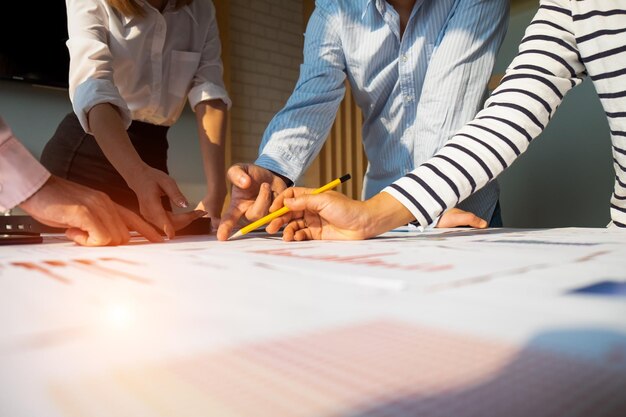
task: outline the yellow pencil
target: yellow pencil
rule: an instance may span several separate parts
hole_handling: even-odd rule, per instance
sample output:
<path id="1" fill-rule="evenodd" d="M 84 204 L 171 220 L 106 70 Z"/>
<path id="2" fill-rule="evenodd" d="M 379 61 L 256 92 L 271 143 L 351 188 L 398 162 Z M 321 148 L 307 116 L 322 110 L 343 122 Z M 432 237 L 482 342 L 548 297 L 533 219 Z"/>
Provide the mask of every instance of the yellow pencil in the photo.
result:
<path id="1" fill-rule="evenodd" d="M 283 207 L 242 228 L 230 237 L 227 239 L 230 240 L 242 236 L 262 226 L 283 215 L 289 211 L 289 207 L 283 206 Z M 345 182 L 351 178 L 350 173 L 343 176 L 332 181 L 321 187 L 314 190 L 311 194 L 318 194 L 331 189 Z"/>

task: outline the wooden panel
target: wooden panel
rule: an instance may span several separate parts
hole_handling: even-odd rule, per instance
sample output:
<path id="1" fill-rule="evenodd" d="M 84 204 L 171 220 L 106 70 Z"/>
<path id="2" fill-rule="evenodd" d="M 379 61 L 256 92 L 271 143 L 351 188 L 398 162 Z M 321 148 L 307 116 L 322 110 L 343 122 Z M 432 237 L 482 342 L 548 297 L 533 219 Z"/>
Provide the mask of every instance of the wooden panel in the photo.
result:
<path id="1" fill-rule="evenodd" d="M 304 26 L 306 27 L 307 22 L 313 11 L 315 6 L 315 1 L 313 0 L 304 0 L 303 3 L 303 18 Z"/>
<path id="2" fill-rule="evenodd" d="M 497 74 L 493 74 L 490 79 L 488 83 L 488 89 L 489 93 L 493 92 L 498 86 L 500 82 L 504 75 L 503 73 L 499 73 Z"/>
<path id="3" fill-rule="evenodd" d="M 230 34 L 229 25 L 230 3 L 228 0 L 214 0 L 214 4 L 216 9 L 216 15 L 220 37 L 222 48 L 222 58 L 224 70 L 223 78 L 225 85 L 227 91 L 231 91 L 231 59 Z M 226 143 L 225 145 L 226 149 L 225 166 L 230 167 L 232 159 L 231 130 L 230 112 L 229 111 L 227 123 Z"/>
<path id="4" fill-rule="evenodd" d="M 324 184 L 347 173 L 351 174 L 353 180 L 342 185 L 338 190 L 352 198 L 360 199 L 363 182 L 363 176 L 368 163 L 364 152 L 362 142 L 362 114 L 355 102 L 348 84 L 346 82 L 346 96 L 341 104 L 329 136 L 319 156 L 319 163 L 318 184 Z"/>

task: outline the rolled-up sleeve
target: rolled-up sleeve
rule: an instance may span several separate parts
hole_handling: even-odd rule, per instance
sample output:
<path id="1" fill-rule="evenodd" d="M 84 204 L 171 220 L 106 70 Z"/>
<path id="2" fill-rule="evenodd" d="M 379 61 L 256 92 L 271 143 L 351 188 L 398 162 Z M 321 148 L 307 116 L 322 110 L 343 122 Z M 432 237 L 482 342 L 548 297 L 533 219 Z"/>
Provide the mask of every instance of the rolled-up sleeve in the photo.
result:
<path id="1" fill-rule="evenodd" d="M 230 108 L 232 104 L 224 84 L 223 77 L 223 64 L 221 58 L 221 43 L 216 18 L 215 8 L 210 1 L 210 20 L 206 36 L 206 40 L 203 48 L 200 62 L 192 83 L 192 87 L 188 94 L 189 104 L 193 110 L 198 103 L 203 101 L 221 99 Z"/>
<path id="2" fill-rule="evenodd" d="M 114 81 L 113 68 L 111 63 L 113 58 L 108 44 L 109 30 L 107 26 L 108 18 L 107 13 L 99 2 L 87 2 L 80 0 L 66 0 L 68 19 L 68 38 L 67 45 L 71 57 L 69 75 L 69 95 L 72 102 L 72 106 L 83 128 L 87 133 L 91 133 L 88 122 L 87 114 L 93 106 L 103 103 L 109 103 L 117 107 L 126 126 L 130 126 L 131 120 L 131 114 Z"/>

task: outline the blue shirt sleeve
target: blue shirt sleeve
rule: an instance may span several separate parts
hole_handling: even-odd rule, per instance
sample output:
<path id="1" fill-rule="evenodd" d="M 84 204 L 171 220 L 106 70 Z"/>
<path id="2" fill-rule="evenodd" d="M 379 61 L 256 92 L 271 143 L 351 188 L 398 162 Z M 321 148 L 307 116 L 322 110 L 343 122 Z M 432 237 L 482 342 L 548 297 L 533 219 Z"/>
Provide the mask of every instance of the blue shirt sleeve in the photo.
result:
<path id="1" fill-rule="evenodd" d="M 321 149 L 333 123 L 339 106 L 345 94 L 345 60 L 339 35 L 335 29 L 337 23 L 337 15 L 322 7 L 318 4 L 310 19 L 305 33 L 304 54 L 304 61 L 300 69 L 300 75 L 294 91 L 283 109 L 274 116 L 264 134 L 259 150 L 259 156 L 254 163 L 285 176 L 295 182 L 304 173 Z"/>

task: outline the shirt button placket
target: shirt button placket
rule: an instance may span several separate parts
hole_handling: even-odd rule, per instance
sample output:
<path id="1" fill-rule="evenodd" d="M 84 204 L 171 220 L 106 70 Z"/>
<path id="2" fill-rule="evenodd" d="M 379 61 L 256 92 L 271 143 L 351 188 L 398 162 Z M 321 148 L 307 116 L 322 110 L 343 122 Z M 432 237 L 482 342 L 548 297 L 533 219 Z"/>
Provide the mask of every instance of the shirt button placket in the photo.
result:
<path id="1" fill-rule="evenodd" d="M 402 90 L 402 98 L 403 102 L 407 105 L 411 103 L 413 99 L 413 97 L 411 93 L 412 89 L 410 83 L 410 72 L 407 63 L 409 60 L 407 53 L 401 52 L 399 59 L 400 63 L 399 68 L 399 72 L 401 80 Z"/>
<path id="2" fill-rule="evenodd" d="M 153 44 L 153 49 L 152 54 L 154 78 L 153 79 L 153 88 L 151 104 L 148 110 L 150 114 L 154 114 L 158 108 L 157 102 L 162 93 L 162 69 L 163 49 L 165 41 L 164 37 L 165 23 L 163 16 L 159 15 L 159 19 L 156 24 L 155 31 L 155 38 Z"/>

